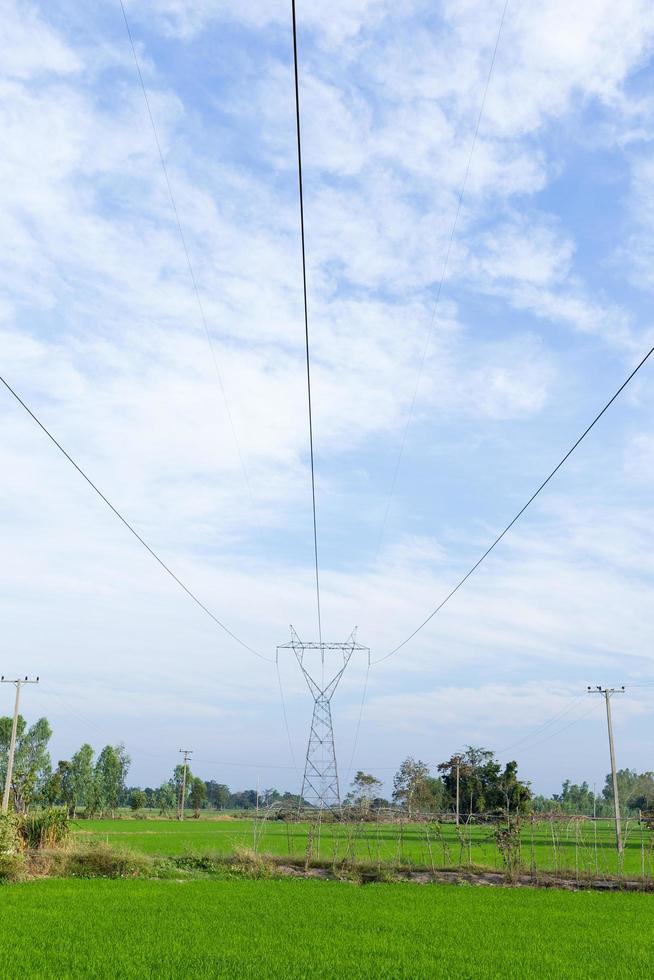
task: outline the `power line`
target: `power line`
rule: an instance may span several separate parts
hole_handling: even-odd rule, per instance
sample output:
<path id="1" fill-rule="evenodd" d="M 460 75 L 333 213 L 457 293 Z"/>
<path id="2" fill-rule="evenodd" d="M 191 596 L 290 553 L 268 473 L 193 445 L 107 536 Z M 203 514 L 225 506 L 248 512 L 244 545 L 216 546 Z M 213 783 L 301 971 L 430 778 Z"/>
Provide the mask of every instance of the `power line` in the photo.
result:
<path id="1" fill-rule="evenodd" d="M 388 653 L 374 662 L 376 664 L 383 662 L 403 648 L 414 636 L 428 624 L 431 620 L 459 590 L 488 556 L 552 479 L 613 403 L 632 380 L 654 352 L 653 346 L 636 366 L 563 457 L 518 512 L 481 556 L 431 613 L 427 617 L 410 635 Z"/>
<path id="2" fill-rule="evenodd" d="M 298 57 L 297 38 L 296 11 L 295 0 L 292 0 L 292 20 L 294 71 L 295 106 L 296 124 L 298 180 L 300 217 L 303 293 L 308 409 L 313 525 L 316 594 L 319 640 L 322 645 L 322 633 L 317 530 L 314 453 L 311 385 L 310 354 L 307 289 L 305 234 L 301 142 Z M 321 656 L 324 663 L 324 653 L 321 649 Z"/>
<path id="3" fill-rule="evenodd" d="M 430 319 L 427 327 L 423 349 L 409 410 L 391 481 L 391 485 L 384 514 L 375 559 L 375 563 L 378 558 L 390 511 L 392 500 L 395 493 L 399 471 L 415 409 L 417 398 L 430 344 L 445 278 L 448 270 L 451 252 L 469 176 L 473 156 L 483 115 L 509 1 L 505 0 L 502 12 L 478 114 L 452 224 L 441 274 Z"/>
<path id="4" fill-rule="evenodd" d="M 299 784 L 300 780 L 300 774 L 297 766 L 290 730 L 281 676 L 278 659 L 276 658 L 275 662 L 279 689 L 283 718 L 289 749 L 290 755 L 296 774 Z"/>
<path id="5" fill-rule="evenodd" d="M 367 692 L 371 665 L 369 661 L 367 666 L 363 689 L 362 697 L 356 726 L 354 739 L 348 769 L 346 770 L 348 778 L 346 783 L 349 784 L 355 756 L 358 745 L 360 731 Z"/>
<path id="6" fill-rule="evenodd" d="M 224 384 L 201 296 L 197 278 L 179 213 L 153 113 L 151 107 L 123 0 L 119 0 L 125 26 L 148 116 L 165 181 L 172 210 L 182 246 L 198 309 L 207 339 L 214 368 L 232 435 L 237 452 L 244 480 L 256 520 L 256 509 L 250 480 L 228 401 Z"/>
<path id="7" fill-rule="evenodd" d="M 260 659 L 271 663 L 273 658 L 268 658 L 251 647 L 224 624 L 184 583 L 176 574 L 160 557 L 110 501 L 71 456 L 43 423 L 4 378 L 0 375 L 0 381 L 14 398 L 99 497 L 145 549 L 186 594 L 226 633 L 241 646 Z"/>
<path id="8" fill-rule="evenodd" d="M 534 728 L 529 730 L 527 734 L 507 745 L 502 747 L 496 751 L 496 755 L 501 755 L 535 736 L 540 734 L 546 729 L 574 709 L 581 699 L 581 696 L 575 696 L 570 704 L 566 705 L 547 720 Z"/>
<path id="9" fill-rule="evenodd" d="M 107 731 L 99 728 L 97 724 L 75 710 L 69 701 L 52 689 L 47 689 L 39 692 L 50 697 L 54 697 L 60 702 L 67 714 L 74 717 L 84 725 L 91 728 L 101 736 L 108 743 L 112 743 Z M 265 762 L 254 763 L 250 762 L 218 760 L 209 760 L 197 757 L 195 761 L 204 765 L 233 767 L 240 768 L 275 769 L 293 771 L 298 775 L 297 765 L 290 766 L 278 765 Z M 139 749 L 139 756 L 143 756 L 149 759 L 162 760 L 170 758 L 167 753 L 155 753 Z"/>
<path id="10" fill-rule="evenodd" d="M 561 728 L 549 734 L 543 738 L 538 740 L 530 745 L 522 748 L 521 752 L 528 751 L 561 734 L 580 722 L 597 709 L 598 705 L 593 705 L 590 709 L 584 712 L 575 719 L 569 722 Z"/>

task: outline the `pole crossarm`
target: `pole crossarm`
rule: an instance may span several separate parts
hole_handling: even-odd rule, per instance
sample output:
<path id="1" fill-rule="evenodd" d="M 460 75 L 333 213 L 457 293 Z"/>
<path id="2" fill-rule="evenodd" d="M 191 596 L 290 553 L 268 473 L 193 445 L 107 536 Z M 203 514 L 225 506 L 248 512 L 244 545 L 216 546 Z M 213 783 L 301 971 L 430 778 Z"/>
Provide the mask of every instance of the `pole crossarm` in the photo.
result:
<path id="1" fill-rule="evenodd" d="M 331 709 L 331 701 L 346 668 L 355 652 L 364 652 L 370 664 L 370 649 L 357 641 L 356 627 L 345 642 L 302 641 L 292 626 L 290 642 L 277 646 L 276 659 L 278 663 L 280 650 L 292 650 L 313 698 L 314 704 L 310 731 L 306 755 L 300 805 L 304 802 L 319 809 L 334 809 L 340 807 L 340 794 Z M 320 681 L 313 674 L 310 655 L 319 652 Z M 331 660 L 336 660 L 336 669 L 325 680 L 324 665 Z"/>

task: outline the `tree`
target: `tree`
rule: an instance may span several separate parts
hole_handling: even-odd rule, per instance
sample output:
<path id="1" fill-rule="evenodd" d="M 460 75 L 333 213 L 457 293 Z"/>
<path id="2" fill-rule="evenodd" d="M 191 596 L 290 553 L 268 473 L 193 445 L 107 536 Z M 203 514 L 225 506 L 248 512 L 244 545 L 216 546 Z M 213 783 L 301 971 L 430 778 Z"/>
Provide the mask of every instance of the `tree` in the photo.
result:
<path id="1" fill-rule="evenodd" d="M 553 799 L 562 811 L 566 813 L 574 813 L 591 815 L 593 811 L 594 796 L 586 781 L 580 784 L 574 784 L 569 780 L 565 780 L 562 786 L 562 790 L 560 794 L 554 794 Z"/>
<path id="2" fill-rule="evenodd" d="M 247 790 L 239 791 L 231 795 L 229 802 L 230 807 L 237 809 L 255 809 L 257 802 L 257 793 L 255 789 Z"/>
<path id="3" fill-rule="evenodd" d="M 231 794 L 228 786 L 211 780 L 205 783 L 207 792 L 207 799 L 210 804 L 221 810 L 227 808 L 229 805 Z"/>
<path id="4" fill-rule="evenodd" d="M 654 803 L 654 773 L 650 772 L 638 774 L 636 770 L 620 769 L 616 774 L 618 785 L 618 791 L 621 809 L 626 810 L 649 809 Z M 613 791 L 611 774 L 607 774 L 602 794 L 605 801 L 607 812 L 612 812 L 613 804 Z"/>
<path id="5" fill-rule="evenodd" d="M 639 775 L 637 780 L 625 802 L 628 808 L 646 811 L 651 811 L 654 807 L 654 772 L 646 772 Z"/>
<path id="6" fill-rule="evenodd" d="M 195 818 L 199 818 L 202 805 L 206 799 L 206 787 L 204 781 L 199 777 L 193 777 L 191 784 L 190 795 L 190 803 L 193 808 Z"/>
<path id="7" fill-rule="evenodd" d="M 40 795 L 40 799 L 45 806 L 50 807 L 60 802 L 63 794 L 63 785 L 62 780 L 64 767 L 69 766 L 69 763 L 60 760 L 56 770 L 43 778 Z"/>
<path id="8" fill-rule="evenodd" d="M 72 800 L 71 762 L 66 760 L 60 760 L 55 771 L 43 782 L 40 797 L 46 806 L 52 806 L 56 804 L 63 804 L 69 813 L 71 812 Z"/>
<path id="9" fill-rule="evenodd" d="M 20 714 L 17 720 L 17 736 L 11 786 L 11 798 L 16 812 L 24 812 L 40 788 L 51 775 L 51 762 L 47 747 L 52 731 L 46 718 L 40 718 L 28 729 L 25 720 Z M 6 777 L 12 725 L 12 717 L 0 717 L 0 783 L 3 788 Z"/>
<path id="10" fill-rule="evenodd" d="M 465 750 L 456 754 L 438 766 L 439 771 L 443 774 L 443 781 L 447 799 L 452 806 L 456 798 L 457 769 L 458 767 L 460 810 L 469 814 L 496 810 L 525 811 L 531 796 L 530 788 L 518 779 L 516 762 L 510 761 L 503 770 L 492 751 L 479 747 L 467 746 Z"/>
<path id="11" fill-rule="evenodd" d="M 282 800 L 282 796 L 276 788 L 265 788 L 260 795 L 260 802 L 263 807 L 271 807 L 273 804 L 278 803 Z"/>
<path id="12" fill-rule="evenodd" d="M 372 800 L 383 783 L 371 774 L 358 770 L 351 784 L 351 790 L 345 800 L 360 809 L 362 813 L 367 813 L 370 809 Z"/>
<path id="13" fill-rule="evenodd" d="M 139 788 L 132 790 L 130 797 L 130 807 L 134 814 L 135 814 L 146 806 L 147 802 L 147 797 L 144 791 Z"/>
<path id="14" fill-rule="evenodd" d="M 410 819 L 416 807 L 425 796 L 426 782 L 429 776 L 429 768 L 424 762 L 408 757 L 401 765 L 394 777 L 393 801 L 406 809 Z"/>
<path id="15" fill-rule="evenodd" d="M 504 771 L 497 782 L 504 799 L 506 812 L 508 817 L 510 813 L 520 813 L 527 811 L 527 805 L 531 798 L 531 792 L 528 785 L 518 780 L 517 773 L 517 761 L 511 761 L 506 764 Z"/>
<path id="16" fill-rule="evenodd" d="M 167 816 L 170 812 L 174 810 L 177 804 L 177 800 L 175 787 L 173 781 L 165 781 L 158 789 L 155 794 L 157 804 L 161 815 Z"/>
<path id="17" fill-rule="evenodd" d="M 428 776 L 424 782 L 417 803 L 420 808 L 426 811 L 433 812 L 443 811 L 447 809 L 449 801 L 448 795 L 442 778 L 436 777 Z"/>
<path id="18" fill-rule="evenodd" d="M 185 767 L 183 763 L 175 765 L 173 779 L 173 783 L 175 790 L 177 806 L 181 808 L 186 809 L 191 786 L 194 778 L 189 766 L 186 767 L 186 788 L 185 797 L 182 801 L 182 790 L 184 783 L 184 773 Z"/>
<path id="19" fill-rule="evenodd" d="M 94 797 L 94 778 L 93 761 L 94 751 L 88 743 L 84 743 L 72 757 L 70 763 L 70 802 L 69 806 L 70 814 L 73 818 L 78 807 L 89 807 Z"/>
<path id="20" fill-rule="evenodd" d="M 131 761 L 125 750 L 124 745 L 120 744 L 115 747 L 105 746 L 99 756 L 95 766 L 94 779 L 100 810 L 109 809 L 114 817 L 124 785 L 124 781 Z"/>

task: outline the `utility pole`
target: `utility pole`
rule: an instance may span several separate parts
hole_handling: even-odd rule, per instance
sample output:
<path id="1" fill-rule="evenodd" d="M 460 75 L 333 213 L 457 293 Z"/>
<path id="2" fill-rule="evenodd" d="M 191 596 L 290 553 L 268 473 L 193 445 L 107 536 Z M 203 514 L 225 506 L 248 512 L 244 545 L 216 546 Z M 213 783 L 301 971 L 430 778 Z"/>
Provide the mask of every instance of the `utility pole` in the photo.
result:
<path id="1" fill-rule="evenodd" d="M 455 756 L 456 768 L 456 825 L 459 826 L 460 822 L 460 764 L 461 760 L 460 756 Z"/>
<path id="2" fill-rule="evenodd" d="M 194 750 L 184 750 L 180 749 L 179 752 L 183 754 L 184 760 L 184 765 L 180 801 L 179 799 L 178 820 L 184 820 L 184 808 L 186 792 L 186 787 L 188 766 L 189 758 L 193 751 Z"/>
<path id="3" fill-rule="evenodd" d="M 39 676 L 35 679 L 31 680 L 26 676 L 24 678 L 8 679 L 3 676 L 0 679 L 0 683 L 13 683 L 16 687 L 16 691 L 13 720 L 7 766 L 7 770 L 2 803 L 2 814 L 6 814 L 8 809 L 15 751 L 21 685 L 28 683 L 39 683 Z"/>
<path id="4" fill-rule="evenodd" d="M 625 692 L 624 684 L 621 688 L 607 688 L 597 684 L 594 689 L 588 686 L 588 692 L 592 694 L 601 694 L 605 698 L 610 756 L 613 792 L 616 835 L 616 844 L 618 853 L 621 857 L 624 852 L 621 829 L 619 798 L 615 757 L 610 700 L 612 695 L 618 693 L 620 694 Z"/>

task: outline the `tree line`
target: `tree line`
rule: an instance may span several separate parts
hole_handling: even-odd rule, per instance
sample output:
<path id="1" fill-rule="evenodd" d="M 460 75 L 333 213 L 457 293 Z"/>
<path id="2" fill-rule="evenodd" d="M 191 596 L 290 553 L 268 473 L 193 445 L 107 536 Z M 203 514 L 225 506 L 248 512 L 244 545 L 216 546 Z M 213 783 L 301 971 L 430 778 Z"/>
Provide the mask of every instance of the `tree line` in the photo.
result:
<path id="1" fill-rule="evenodd" d="M 226 784 L 200 778 L 187 769 L 185 782 L 183 764 L 176 765 L 171 776 L 157 787 L 127 786 L 131 759 L 123 743 L 104 746 L 97 755 L 91 745 L 85 742 L 68 760 L 61 760 L 53 767 L 48 747 L 52 732 L 48 719 L 40 718 L 31 726 L 19 715 L 11 791 L 12 808 L 22 813 L 32 806 L 64 806 L 72 817 L 79 814 L 91 817 L 115 813 L 119 808 L 130 807 L 136 815 L 148 808 L 165 816 L 174 814 L 182 806 L 199 816 L 202 810 L 249 810 L 274 807 L 292 811 L 304 802 L 297 794 L 272 788 L 232 791 Z M 457 800 L 462 820 L 477 814 L 545 812 L 575 813 L 601 817 L 612 815 L 613 795 L 610 774 L 597 795 L 585 781 L 578 785 L 566 779 L 560 793 L 548 797 L 533 794 L 529 783 L 519 778 L 517 761 L 500 764 L 492 751 L 481 747 L 467 746 L 431 770 L 429 764 L 408 756 L 396 771 L 391 798 L 381 796 L 383 782 L 369 772 L 357 771 L 342 805 L 363 812 L 391 808 L 403 811 L 410 817 L 418 813 L 454 812 Z M 623 769 L 617 773 L 622 814 L 654 810 L 654 773 Z M 4 786 L 12 721 L 11 717 L 0 717 L 0 785 Z"/>

